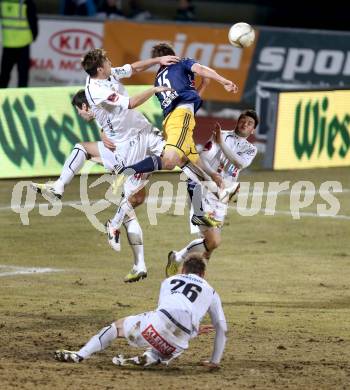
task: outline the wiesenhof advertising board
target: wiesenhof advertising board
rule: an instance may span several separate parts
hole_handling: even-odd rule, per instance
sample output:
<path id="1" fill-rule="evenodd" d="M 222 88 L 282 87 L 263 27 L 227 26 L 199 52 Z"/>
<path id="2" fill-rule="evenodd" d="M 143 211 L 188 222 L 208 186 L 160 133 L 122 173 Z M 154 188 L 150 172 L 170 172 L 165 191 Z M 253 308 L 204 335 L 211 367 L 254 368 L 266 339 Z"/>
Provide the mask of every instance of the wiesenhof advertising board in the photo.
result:
<path id="1" fill-rule="evenodd" d="M 6 178 L 59 175 L 63 164 L 75 144 L 82 141 L 95 141 L 100 140 L 99 129 L 95 121 L 87 123 L 79 117 L 74 107 L 70 104 L 71 98 L 79 87 L 53 87 L 47 88 L 0 89 L 0 178 Z M 161 110 L 157 98 L 153 97 L 140 107 L 140 111 L 144 113 L 153 124 L 161 124 L 162 118 Z M 128 86 L 127 89 L 131 97 L 150 86 Z M 93 172 L 103 172 L 103 168 L 97 167 Z"/>

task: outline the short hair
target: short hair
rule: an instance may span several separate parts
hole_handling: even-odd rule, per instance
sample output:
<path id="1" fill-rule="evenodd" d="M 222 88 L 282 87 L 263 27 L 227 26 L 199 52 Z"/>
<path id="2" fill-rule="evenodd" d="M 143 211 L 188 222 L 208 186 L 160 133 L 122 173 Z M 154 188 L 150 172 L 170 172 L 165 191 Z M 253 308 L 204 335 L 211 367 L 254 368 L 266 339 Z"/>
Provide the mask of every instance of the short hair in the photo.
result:
<path id="1" fill-rule="evenodd" d="M 164 56 L 169 55 L 175 55 L 175 52 L 173 48 L 169 43 L 163 42 L 153 46 L 151 53 L 151 56 L 152 58 Z"/>
<path id="2" fill-rule="evenodd" d="M 102 67 L 104 62 L 108 59 L 106 55 L 106 51 L 103 49 L 96 48 L 98 49 L 93 49 L 86 53 L 84 57 L 82 58 L 81 63 L 83 68 L 91 77 L 95 77 L 97 74 L 97 68 Z"/>
<path id="3" fill-rule="evenodd" d="M 259 122 L 259 118 L 256 111 L 253 109 L 249 109 L 242 111 L 238 119 L 238 122 L 242 116 L 247 116 L 252 118 L 255 122 L 254 128 L 256 128 L 258 126 Z"/>
<path id="4" fill-rule="evenodd" d="M 71 104 L 74 106 L 80 108 L 78 109 L 82 109 L 83 102 L 84 103 L 89 107 L 89 106 L 85 93 L 86 92 L 82 89 L 81 89 L 72 97 Z"/>
<path id="5" fill-rule="evenodd" d="M 190 273 L 194 274 L 199 275 L 199 276 L 204 275 L 206 268 L 206 264 L 202 254 L 198 253 L 194 253 L 187 255 L 187 256 L 183 264 L 183 272 L 187 274 L 191 274 Z"/>

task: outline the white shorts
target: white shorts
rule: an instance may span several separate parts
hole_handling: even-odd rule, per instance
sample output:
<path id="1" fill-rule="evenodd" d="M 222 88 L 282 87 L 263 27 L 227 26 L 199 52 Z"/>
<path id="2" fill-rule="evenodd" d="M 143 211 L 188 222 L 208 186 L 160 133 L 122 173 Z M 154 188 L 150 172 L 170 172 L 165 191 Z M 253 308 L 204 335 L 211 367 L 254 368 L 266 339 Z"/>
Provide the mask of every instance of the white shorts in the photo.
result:
<path id="1" fill-rule="evenodd" d="M 150 127 L 143 130 L 135 136 L 124 142 L 116 144 L 116 150 L 113 152 L 104 146 L 102 142 L 98 142 L 98 147 L 102 162 L 106 170 L 112 172 L 115 166 L 122 163 L 125 165 L 131 165 L 136 163 L 151 155 L 155 155 L 160 156 L 164 148 L 165 142 L 158 130 L 152 127 Z M 135 174 L 135 175 L 128 177 L 124 184 L 124 188 L 123 191 L 125 196 L 128 197 L 142 188 L 145 184 L 149 174 Z"/>
<path id="2" fill-rule="evenodd" d="M 162 313 L 158 311 L 152 311 L 132 316 L 126 317 L 123 324 L 124 334 L 127 340 L 130 345 L 142 348 L 150 348 L 157 354 L 161 360 L 168 360 L 180 355 L 184 350 L 188 348 L 188 341 L 191 337 L 184 334 L 182 338 L 176 337 L 175 339 L 174 334 L 184 333 Z"/>
<path id="3" fill-rule="evenodd" d="M 204 212 L 210 214 L 211 217 L 220 222 L 222 228 L 228 209 L 228 203 L 231 198 L 232 194 L 236 193 L 237 187 L 240 184 L 237 182 L 232 182 L 229 191 L 223 200 L 218 199 L 217 195 L 207 189 L 202 187 L 202 195 L 201 204 Z M 193 233 L 204 232 L 212 228 L 204 225 L 196 226 L 190 222 L 190 228 L 192 234 Z M 194 190 L 190 187 L 193 186 L 194 182 L 190 180 L 188 187 L 188 191 L 191 198 L 191 191 Z M 191 203 L 190 217 L 190 221 L 192 217 L 193 213 L 193 207 Z"/>

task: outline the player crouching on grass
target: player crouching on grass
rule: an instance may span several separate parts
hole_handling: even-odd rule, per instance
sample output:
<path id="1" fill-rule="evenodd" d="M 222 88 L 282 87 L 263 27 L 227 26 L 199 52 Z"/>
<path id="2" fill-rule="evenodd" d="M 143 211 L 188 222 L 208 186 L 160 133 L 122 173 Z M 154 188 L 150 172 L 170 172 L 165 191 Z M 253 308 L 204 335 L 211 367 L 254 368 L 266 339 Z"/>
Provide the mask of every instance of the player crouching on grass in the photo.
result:
<path id="1" fill-rule="evenodd" d="M 191 253 L 184 263 L 181 274 L 164 280 L 161 286 L 158 306 L 156 310 L 120 319 L 107 326 L 94 336 L 78 351 L 59 350 L 55 352 L 55 360 L 78 363 L 88 358 L 94 353 L 101 351 L 110 345 L 112 341 L 118 338 L 126 338 L 130 345 L 147 349 L 142 355 L 130 358 L 125 358 L 121 355 L 115 356 L 112 361 L 115 365 L 122 366 L 136 365 L 145 367 L 161 363 L 166 364 L 183 353 L 187 349 L 190 340 L 200 334 L 207 333 L 215 328 L 216 334 L 214 342 L 214 348 L 210 361 L 204 363 L 210 368 L 218 368 L 225 348 L 227 327 L 220 297 L 204 278 L 206 265 L 201 256 L 197 254 Z M 208 311 L 213 326 L 200 326 L 200 322 Z"/>
<path id="2" fill-rule="evenodd" d="M 203 195 L 200 207 L 214 219 L 220 222 L 220 227 L 209 227 L 202 225 L 199 226 L 200 234 L 200 238 L 193 240 L 185 247 L 179 251 L 171 251 L 168 255 L 168 262 L 166 268 L 166 275 L 167 277 L 177 274 L 179 268 L 182 261 L 192 252 L 196 252 L 203 253 L 205 258 L 209 259 L 212 253 L 221 243 L 221 228 L 227 213 L 228 202 L 235 194 L 239 188 L 238 177 L 241 170 L 249 166 L 255 158 L 258 149 L 246 139 L 253 133 L 259 122 L 258 114 L 252 109 L 242 112 L 238 119 L 236 127 L 234 131 L 223 131 L 217 122 L 213 135 L 200 154 L 202 161 L 206 161 L 208 166 L 212 167 L 213 173 L 216 172 L 220 174 L 225 183 L 225 192 L 220 194 L 219 198 L 213 193 L 209 191 L 202 191 Z M 188 191 L 193 204 L 193 193 L 194 189 L 198 184 L 189 178 L 188 183 Z M 183 171 L 186 173 L 186 166 Z"/>

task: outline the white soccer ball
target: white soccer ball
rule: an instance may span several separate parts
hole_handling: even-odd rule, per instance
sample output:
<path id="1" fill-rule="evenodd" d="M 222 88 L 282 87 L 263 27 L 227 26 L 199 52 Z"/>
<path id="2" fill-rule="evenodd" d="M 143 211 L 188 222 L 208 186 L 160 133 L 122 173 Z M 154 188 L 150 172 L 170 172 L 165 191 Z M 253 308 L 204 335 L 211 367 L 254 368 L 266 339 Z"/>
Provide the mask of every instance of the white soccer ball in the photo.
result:
<path id="1" fill-rule="evenodd" d="M 248 24 L 243 22 L 239 22 L 231 26 L 231 27 L 228 34 L 228 38 L 231 44 L 236 47 L 243 48 L 248 47 L 252 45 L 255 39 L 255 32 L 251 25 Z"/>

